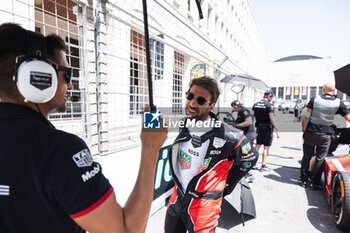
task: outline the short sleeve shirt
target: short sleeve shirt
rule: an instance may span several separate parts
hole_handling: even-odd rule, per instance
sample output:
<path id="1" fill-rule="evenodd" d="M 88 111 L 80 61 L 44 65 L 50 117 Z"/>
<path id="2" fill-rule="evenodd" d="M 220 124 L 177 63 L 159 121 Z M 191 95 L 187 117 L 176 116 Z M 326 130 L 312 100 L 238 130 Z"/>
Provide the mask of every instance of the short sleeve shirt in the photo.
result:
<path id="1" fill-rule="evenodd" d="M 271 124 L 269 114 L 274 112 L 271 104 L 267 101 L 263 99 L 263 100 L 260 101 L 254 104 L 253 107 L 254 114 L 256 121 L 256 126 L 258 127 L 262 125 L 266 125 L 270 126 Z"/>
<path id="2" fill-rule="evenodd" d="M 72 220 L 88 213 L 96 208 L 110 196 L 113 190 L 109 182 L 103 175 L 101 166 L 92 159 L 89 149 L 83 140 L 76 136 L 56 129 L 39 113 L 30 108 L 12 104 L 0 103 L 0 187 L 0 209 L 0 231 L 9 233 L 16 232 L 56 233 L 63 232 L 85 232 Z"/>
<path id="3" fill-rule="evenodd" d="M 247 109 L 248 108 L 242 107 L 240 111 L 238 112 L 236 121 L 234 122 L 237 124 L 239 124 L 246 121 L 247 118 L 252 117 L 252 116 L 251 112 Z M 243 132 L 245 135 L 249 132 L 255 131 L 254 130 L 252 125 L 250 126 L 244 127 L 242 128 Z"/>

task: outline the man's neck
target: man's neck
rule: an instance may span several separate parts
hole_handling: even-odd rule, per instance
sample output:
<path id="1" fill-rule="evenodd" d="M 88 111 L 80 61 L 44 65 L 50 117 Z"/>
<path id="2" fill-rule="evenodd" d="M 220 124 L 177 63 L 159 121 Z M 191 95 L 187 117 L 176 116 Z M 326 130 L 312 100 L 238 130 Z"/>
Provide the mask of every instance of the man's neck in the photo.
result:
<path id="1" fill-rule="evenodd" d="M 334 95 L 334 92 L 325 92 L 324 95 Z"/>
<path id="2" fill-rule="evenodd" d="M 40 107 L 38 108 L 36 104 L 31 102 L 25 102 L 23 98 L 19 99 L 6 98 L 6 97 L 1 99 L 1 103 L 8 103 L 15 104 L 31 108 L 36 111 L 40 113 L 46 118 L 48 118 L 48 115 L 46 111 L 44 111 L 44 109 L 38 105 Z"/>

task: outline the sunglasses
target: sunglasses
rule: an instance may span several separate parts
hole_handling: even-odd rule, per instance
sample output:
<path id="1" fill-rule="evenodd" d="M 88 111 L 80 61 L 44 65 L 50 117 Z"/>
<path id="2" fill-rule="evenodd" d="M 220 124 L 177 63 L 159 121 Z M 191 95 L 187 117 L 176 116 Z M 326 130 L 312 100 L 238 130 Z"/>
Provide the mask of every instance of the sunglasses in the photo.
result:
<path id="1" fill-rule="evenodd" d="M 199 105 L 203 105 L 207 102 L 211 103 L 207 100 L 207 99 L 201 96 L 196 96 L 191 92 L 186 92 L 186 96 L 187 100 L 191 100 L 196 99 L 196 100 Z"/>
<path id="2" fill-rule="evenodd" d="M 56 72 L 61 71 L 62 71 L 66 74 L 64 74 L 64 78 L 67 84 L 71 82 L 72 74 L 72 68 L 70 67 L 65 67 L 59 66 L 54 62 L 51 60 L 47 58 L 48 59 L 40 59 L 38 60 L 42 60 L 52 65 Z M 24 55 L 21 55 L 16 57 L 16 66 L 18 66 L 24 61 L 27 59 L 27 60 L 31 60 L 34 58 L 28 58 L 28 57 Z"/>
<path id="3" fill-rule="evenodd" d="M 64 77 L 64 78 L 66 82 L 66 83 L 70 83 L 71 82 L 72 74 L 72 68 L 70 67 L 54 66 L 54 67 L 56 71 L 56 72 L 61 71 L 65 72 Z"/>

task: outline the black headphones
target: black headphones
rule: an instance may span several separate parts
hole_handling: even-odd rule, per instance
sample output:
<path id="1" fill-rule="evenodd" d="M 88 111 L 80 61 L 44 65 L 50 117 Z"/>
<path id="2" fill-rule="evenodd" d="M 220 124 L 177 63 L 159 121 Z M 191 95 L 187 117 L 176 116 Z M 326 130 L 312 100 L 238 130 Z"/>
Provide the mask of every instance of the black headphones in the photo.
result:
<path id="1" fill-rule="evenodd" d="M 47 102 L 53 98 L 56 92 L 58 83 L 56 70 L 54 69 L 53 65 L 49 64 L 47 58 L 47 47 L 45 37 L 39 33 L 31 32 L 33 31 L 26 30 L 27 48 L 27 54 L 16 57 L 15 71 L 13 79 L 16 84 L 18 89 L 20 93 L 24 98 L 26 102 L 29 101 L 35 103 L 43 103 Z"/>

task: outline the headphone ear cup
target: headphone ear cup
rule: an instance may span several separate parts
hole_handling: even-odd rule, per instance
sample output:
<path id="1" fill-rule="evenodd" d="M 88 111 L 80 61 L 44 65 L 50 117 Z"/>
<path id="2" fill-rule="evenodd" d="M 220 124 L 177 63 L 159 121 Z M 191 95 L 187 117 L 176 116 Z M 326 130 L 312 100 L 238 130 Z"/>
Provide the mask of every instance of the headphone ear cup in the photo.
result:
<path id="1" fill-rule="evenodd" d="M 25 101 L 29 101 L 35 103 L 43 103 L 47 102 L 53 98 L 56 92 L 58 83 L 56 70 L 51 65 L 44 61 L 40 60 L 31 60 L 29 61 L 24 61 L 19 67 L 17 73 L 17 82 L 16 82 L 18 90 L 25 99 Z"/>

